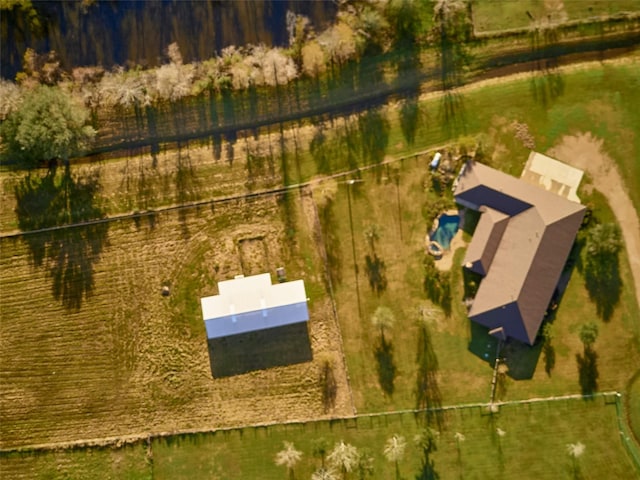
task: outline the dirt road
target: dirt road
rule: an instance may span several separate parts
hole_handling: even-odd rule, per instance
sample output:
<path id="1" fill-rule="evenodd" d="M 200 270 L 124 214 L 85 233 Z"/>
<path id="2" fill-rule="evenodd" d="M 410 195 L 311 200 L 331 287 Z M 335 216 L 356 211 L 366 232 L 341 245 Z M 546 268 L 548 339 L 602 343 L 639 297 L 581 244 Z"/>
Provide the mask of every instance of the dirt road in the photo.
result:
<path id="1" fill-rule="evenodd" d="M 584 170 L 589 173 L 593 180 L 595 188 L 605 195 L 613 212 L 621 227 L 623 236 L 625 242 L 635 286 L 636 299 L 640 302 L 640 222 L 636 211 L 629 196 L 626 191 L 624 182 L 615 163 L 606 153 L 603 149 L 603 140 L 594 137 L 589 133 L 584 133 L 573 136 L 565 136 L 559 144 L 548 152 L 550 156 Z"/>

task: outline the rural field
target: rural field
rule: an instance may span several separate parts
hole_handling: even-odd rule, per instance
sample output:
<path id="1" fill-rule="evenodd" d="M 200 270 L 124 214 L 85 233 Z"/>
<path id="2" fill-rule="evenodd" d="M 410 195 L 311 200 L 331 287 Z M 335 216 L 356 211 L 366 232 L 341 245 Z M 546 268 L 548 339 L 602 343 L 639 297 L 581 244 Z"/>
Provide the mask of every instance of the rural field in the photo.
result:
<path id="1" fill-rule="evenodd" d="M 451 288 L 451 303 L 443 306 L 427 299 L 425 259 L 425 237 L 436 215 L 455 207 L 449 186 L 462 161 L 469 155 L 518 177 L 531 148 L 544 153 L 588 134 L 620 172 L 634 212 L 640 211 L 640 115 L 633 101 L 640 86 L 638 53 L 619 61 L 580 65 L 485 82 L 441 95 L 431 94 L 347 118 L 325 118 L 293 128 L 284 142 L 277 138 L 241 151 L 231 164 L 210 160 L 205 149 L 193 149 L 188 162 L 169 152 L 159 158 L 160 177 L 155 177 L 150 159 L 117 159 L 73 168 L 78 177 L 99 171 L 97 205 L 104 216 L 193 201 L 203 204 L 89 225 L 1 239 L 0 448 L 7 450 L 23 446 L 132 435 L 150 439 L 122 447 L 1 454 L 0 471 L 12 477 L 126 478 L 283 478 L 287 472 L 272 461 L 284 441 L 293 441 L 304 454 L 295 476 L 306 479 L 322 460 L 313 456 L 313 441 L 323 436 L 330 446 L 342 439 L 371 452 L 376 478 L 392 478 L 396 468 L 381 455 L 385 440 L 395 433 L 405 436 L 409 445 L 398 472 L 409 479 L 420 473 L 422 454 L 411 442 L 422 427 L 410 413 L 330 421 L 317 419 L 490 401 L 496 342 L 469 323 L 463 302 L 466 282 L 459 267 L 473 227 L 471 218 L 442 261 L 452 268 L 438 277 Z M 454 410 L 427 418 L 442 430 L 430 459 L 440 478 L 486 478 L 500 472 L 503 478 L 634 478 L 633 466 L 622 445 L 612 397 L 502 406 L 497 416 L 484 415 L 480 408 Z M 590 373 L 599 391 L 622 391 L 632 425 L 638 437 L 638 380 L 630 382 L 640 363 L 640 312 L 634 290 L 630 255 L 622 248 L 619 257 L 620 290 L 611 316 L 604 321 L 589 294 L 579 252 L 559 308 L 554 312 L 552 348 L 506 348 L 508 373 L 500 376 L 495 399 L 505 401 L 582 393 L 580 325 L 590 320 L 598 325 L 597 360 Z M 284 265 L 289 279 L 304 278 L 311 304 L 309 335 L 314 361 L 212 380 L 198 298 L 216 293 L 216 282 L 239 273 L 272 272 Z M 624 223 L 609 205 L 600 176 L 587 175 L 578 194 L 593 212 L 591 223 Z M 6 233 L 18 227 L 14 189 L 23 179 L 3 171 L 2 228 Z M 311 185 L 281 193 L 215 203 L 212 198 L 312 180 Z M 319 379 L 325 359 L 332 364 L 338 387 L 334 406 L 327 409 Z M 391 308 L 396 321 L 381 330 L 371 320 L 379 306 Z M 445 153 L 441 175 L 430 173 L 427 165 L 436 149 Z M 302 423 L 214 431 L 223 427 L 298 420 Z M 566 444 L 584 443 L 585 453 L 572 463 Z M 156 434 L 203 429 L 213 432 L 161 437 Z M 256 151 L 259 162 L 243 157 L 247 151 Z M 172 290 L 168 298 L 159 294 L 165 284 Z"/>
<path id="2" fill-rule="evenodd" d="M 341 351 L 341 340 L 325 284 L 323 261 L 317 249 L 313 205 L 308 194 L 295 192 L 280 198 L 273 196 L 175 211 L 144 217 L 2 240 L 1 257 L 2 280 L 1 405 L 1 445 L 3 449 L 28 445 L 199 428 L 206 428 L 352 414 L 352 409 Z M 199 298 L 216 293 L 216 281 L 242 273 L 271 272 L 283 265 L 290 279 L 304 278 L 310 302 L 309 340 L 315 361 L 212 380 Z M 319 379 L 322 359 L 332 362 L 337 388 L 334 407 L 325 410 Z M 162 285 L 170 286 L 171 296 L 161 296 Z M 33 264 L 37 254 L 42 255 L 40 266 Z"/>

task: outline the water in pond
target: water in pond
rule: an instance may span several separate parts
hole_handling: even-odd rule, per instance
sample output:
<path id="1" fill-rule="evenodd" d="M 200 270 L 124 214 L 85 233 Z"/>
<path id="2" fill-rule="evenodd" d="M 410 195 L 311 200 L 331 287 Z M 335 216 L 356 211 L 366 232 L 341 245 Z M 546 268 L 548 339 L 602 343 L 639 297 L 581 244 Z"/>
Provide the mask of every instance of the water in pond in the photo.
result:
<path id="1" fill-rule="evenodd" d="M 449 249 L 451 240 L 454 236 L 459 228 L 460 218 L 458 215 L 450 215 L 442 214 L 438 220 L 438 228 L 430 235 L 430 239 L 436 241 L 445 249 Z"/>

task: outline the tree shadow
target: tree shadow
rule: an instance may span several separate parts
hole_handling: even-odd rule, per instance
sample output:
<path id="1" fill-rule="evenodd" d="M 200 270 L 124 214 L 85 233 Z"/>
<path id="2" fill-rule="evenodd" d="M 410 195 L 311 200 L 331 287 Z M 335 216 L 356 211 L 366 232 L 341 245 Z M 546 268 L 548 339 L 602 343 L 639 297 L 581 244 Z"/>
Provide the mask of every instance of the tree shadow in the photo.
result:
<path id="1" fill-rule="evenodd" d="M 597 391 L 598 385 L 598 379 L 599 375 L 597 363 L 598 355 L 591 347 L 585 346 L 583 354 L 576 354 L 576 358 L 579 372 L 579 381 L 583 395 L 591 395 Z"/>
<path id="2" fill-rule="evenodd" d="M 107 239 L 108 223 L 99 222 L 76 226 L 74 224 L 89 222 L 104 218 L 104 212 L 96 203 L 96 195 L 99 189 L 99 174 L 95 172 L 86 176 L 72 176 L 68 167 L 61 175 L 57 175 L 55 170 L 51 170 L 43 177 L 26 176 L 15 188 L 16 208 L 19 228 L 24 232 L 23 239 L 28 246 L 34 267 L 45 267 L 52 279 L 52 294 L 67 309 L 79 310 L 83 300 L 92 294 L 94 286 L 94 264 L 98 261 Z"/>
<path id="3" fill-rule="evenodd" d="M 335 155 L 330 146 L 328 138 L 322 127 L 317 128 L 313 136 L 309 146 L 309 150 L 316 164 L 316 169 L 318 173 L 325 174 L 330 174 L 332 171 L 332 159 Z"/>
<path id="4" fill-rule="evenodd" d="M 387 341 L 383 335 L 382 335 L 374 351 L 374 355 L 376 362 L 379 383 L 384 393 L 390 397 L 394 394 L 394 383 L 397 370 L 393 355 L 393 346 L 391 342 Z"/>
<path id="5" fill-rule="evenodd" d="M 390 126 L 389 122 L 382 114 L 379 109 L 365 111 L 367 112 L 358 116 L 358 124 L 360 135 L 362 157 L 365 163 L 377 165 L 383 161 L 386 151 L 389 139 L 389 134 Z"/>
<path id="6" fill-rule="evenodd" d="M 564 80 L 562 76 L 553 70 L 551 70 L 546 68 L 533 74 L 530 81 L 530 90 L 535 102 L 546 108 L 551 102 L 561 96 L 564 92 Z"/>
<path id="7" fill-rule="evenodd" d="M 322 228 L 329 271 L 331 281 L 333 285 L 337 285 L 341 282 L 342 276 L 342 253 L 340 243 L 340 239 L 338 235 L 338 224 L 334 210 L 334 199 L 327 199 L 326 203 L 319 210 L 319 220 Z"/>
<path id="8" fill-rule="evenodd" d="M 444 429 L 444 419 L 442 411 L 440 409 L 442 405 L 442 399 L 437 377 L 439 366 L 438 361 L 431 338 L 431 334 L 427 325 L 423 321 L 419 327 L 417 343 L 417 354 L 416 358 L 417 368 L 416 385 L 414 393 L 416 400 L 416 410 L 425 410 L 425 416 L 427 425 L 436 425 L 438 430 Z"/>
<path id="9" fill-rule="evenodd" d="M 199 198 L 200 183 L 198 179 L 189 154 L 182 154 L 181 150 L 178 150 L 178 154 L 175 178 L 176 202 L 179 205 L 183 205 Z M 188 235 L 187 218 L 187 209 L 183 208 L 178 210 L 178 216 L 182 226 L 183 233 L 186 237 Z"/>
<path id="10" fill-rule="evenodd" d="M 427 297 L 434 303 L 440 306 L 447 317 L 450 317 L 452 310 L 451 275 L 449 271 L 440 271 L 435 265 L 435 261 L 432 256 L 427 254 L 425 255 L 423 263 L 425 274 L 423 285 Z"/>
<path id="11" fill-rule="evenodd" d="M 379 296 L 386 290 L 387 285 L 386 270 L 386 266 L 383 260 L 381 260 L 374 252 L 373 256 L 367 254 L 365 257 L 365 269 L 371 289 Z"/>
<path id="12" fill-rule="evenodd" d="M 423 116 L 416 98 L 413 97 L 404 101 L 400 109 L 400 127 L 406 142 L 411 147 L 414 143 L 417 129 L 421 122 L 421 117 Z"/>
<path id="13" fill-rule="evenodd" d="M 584 275 L 586 287 L 589 294 L 590 299 L 595 302 L 597 314 L 606 322 L 610 320 L 617 305 L 620 299 L 622 288 L 622 282 L 619 270 L 619 262 L 618 253 L 605 255 L 589 255 L 584 263 Z"/>
<path id="14" fill-rule="evenodd" d="M 551 342 L 546 339 L 543 344 L 543 348 L 542 349 L 544 365 L 545 371 L 548 376 L 551 376 L 552 371 L 555 366 L 556 360 L 556 354 L 555 349 Z"/>
<path id="15" fill-rule="evenodd" d="M 531 30 L 530 39 L 532 54 L 534 61 L 533 74 L 531 77 L 530 88 L 534 101 L 545 107 L 564 93 L 564 80 L 557 70 L 557 58 L 546 58 L 546 50 L 558 43 L 558 31 L 554 28 L 548 27 L 546 28 L 535 28 Z"/>
<path id="16" fill-rule="evenodd" d="M 322 392 L 322 400 L 325 413 L 331 410 L 335 407 L 337 392 L 337 385 L 332 364 L 330 360 L 326 359 L 323 363 L 320 378 L 320 384 Z"/>
<path id="17" fill-rule="evenodd" d="M 448 137 L 454 137 L 460 134 L 466 133 L 466 116 L 463 96 L 456 91 L 446 90 L 441 97 L 439 115 L 442 127 Z"/>

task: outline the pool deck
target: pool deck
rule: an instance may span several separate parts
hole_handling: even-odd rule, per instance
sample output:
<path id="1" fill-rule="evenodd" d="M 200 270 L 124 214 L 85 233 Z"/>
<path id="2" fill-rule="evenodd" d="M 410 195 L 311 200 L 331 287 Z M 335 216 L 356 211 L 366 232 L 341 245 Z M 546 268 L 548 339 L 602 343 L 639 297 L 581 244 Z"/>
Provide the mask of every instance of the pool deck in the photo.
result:
<path id="1" fill-rule="evenodd" d="M 460 221 L 457 233 L 452 237 L 449 248 L 448 250 L 447 248 L 441 258 L 436 260 L 435 264 L 438 269 L 442 271 L 449 271 L 453 266 L 453 259 L 455 251 L 459 248 L 466 247 L 467 243 L 463 239 L 464 214 L 464 210 L 451 209 L 442 213 L 446 215 L 457 215 L 460 217 Z"/>

